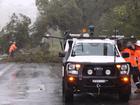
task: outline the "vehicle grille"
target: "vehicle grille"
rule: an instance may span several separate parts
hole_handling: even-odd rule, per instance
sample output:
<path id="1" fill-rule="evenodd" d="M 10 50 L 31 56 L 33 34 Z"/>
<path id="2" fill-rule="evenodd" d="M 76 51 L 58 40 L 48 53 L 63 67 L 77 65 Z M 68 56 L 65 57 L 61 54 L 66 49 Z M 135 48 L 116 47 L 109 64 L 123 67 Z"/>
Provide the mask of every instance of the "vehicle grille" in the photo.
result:
<path id="1" fill-rule="evenodd" d="M 84 76 L 115 76 L 117 72 L 115 69 L 114 64 L 105 65 L 101 64 L 95 65 L 90 64 L 92 65 L 87 64 L 86 66 L 85 64 L 82 72 L 83 77 Z M 106 70 L 110 70 L 111 72 L 111 74 L 109 75 L 106 74 Z M 92 72 L 92 75 L 89 75 L 88 73 L 88 70 L 92 70 L 93 74 Z"/>

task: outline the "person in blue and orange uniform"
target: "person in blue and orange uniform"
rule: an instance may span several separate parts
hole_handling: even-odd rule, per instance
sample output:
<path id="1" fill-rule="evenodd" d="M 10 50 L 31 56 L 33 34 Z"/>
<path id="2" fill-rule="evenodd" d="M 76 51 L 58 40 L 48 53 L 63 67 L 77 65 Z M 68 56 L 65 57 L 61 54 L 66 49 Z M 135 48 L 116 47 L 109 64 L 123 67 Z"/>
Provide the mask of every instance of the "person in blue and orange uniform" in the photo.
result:
<path id="1" fill-rule="evenodd" d="M 135 93 L 140 93 L 140 85 L 139 74 L 138 65 L 137 58 L 135 52 L 135 48 L 134 44 L 130 43 L 128 43 L 126 48 L 122 51 L 122 53 L 125 52 L 129 53 L 129 57 L 124 59 L 128 62 L 130 62 L 131 68 L 130 72 L 132 76 L 132 78 L 137 88 L 135 91 Z"/>

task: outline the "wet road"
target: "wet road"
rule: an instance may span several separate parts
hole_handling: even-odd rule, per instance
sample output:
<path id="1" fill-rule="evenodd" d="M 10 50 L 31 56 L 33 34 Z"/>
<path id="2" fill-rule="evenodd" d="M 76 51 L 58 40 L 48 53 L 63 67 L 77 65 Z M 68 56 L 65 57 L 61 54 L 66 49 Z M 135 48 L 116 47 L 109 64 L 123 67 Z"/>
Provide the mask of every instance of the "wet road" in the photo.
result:
<path id="1" fill-rule="evenodd" d="M 100 96 L 100 97 L 87 94 L 79 95 L 80 96 L 75 96 L 74 102 L 65 104 L 62 99 L 61 82 L 61 69 L 60 64 L 29 64 L 11 63 L 1 64 L 3 63 L 0 64 L 0 105 L 113 105 L 111 104 L 118 105 L 140 105 L 140 94 L 136 94 L 132 93 L 130 101 L 127 103 L 123 103 L 119 102 L 115 96 Z M 135 87 L 133 84 L 132 88 L 133 92 Z"/>

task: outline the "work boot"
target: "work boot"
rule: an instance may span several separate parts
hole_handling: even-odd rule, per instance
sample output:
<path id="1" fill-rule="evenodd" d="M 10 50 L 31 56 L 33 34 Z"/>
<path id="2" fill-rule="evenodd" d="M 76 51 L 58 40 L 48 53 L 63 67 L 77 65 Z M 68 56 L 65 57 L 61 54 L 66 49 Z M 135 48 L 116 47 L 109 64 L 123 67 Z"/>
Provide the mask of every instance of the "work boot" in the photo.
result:
<path id="1" fill-rule="evenodd" d="M 140 89 L 139 87 L 137 90 L 136 89 L 134 93 L 140 93 Z"/>

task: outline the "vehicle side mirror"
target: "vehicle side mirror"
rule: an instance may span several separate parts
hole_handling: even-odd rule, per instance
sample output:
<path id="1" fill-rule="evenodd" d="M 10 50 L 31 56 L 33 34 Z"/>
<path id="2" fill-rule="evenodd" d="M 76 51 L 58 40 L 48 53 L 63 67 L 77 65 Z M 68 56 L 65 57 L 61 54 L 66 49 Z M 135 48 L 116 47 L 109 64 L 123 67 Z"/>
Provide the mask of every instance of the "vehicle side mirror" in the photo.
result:
<path id="1" fill-rule="evenodd" d="M 123 58 L 128 58 L 129 57 L 129 53 L 125 52 L 123 52 L 122 55 Z"/>
<path id="2" fill-rule="evenodd" d="M 65 57 L 65 52 L 59 52 L 59 57 Z"/>

